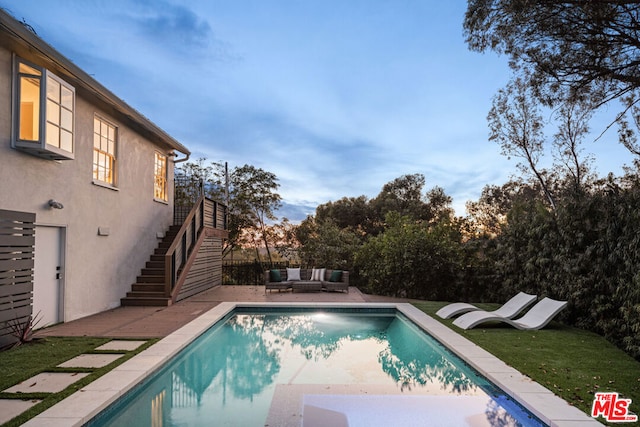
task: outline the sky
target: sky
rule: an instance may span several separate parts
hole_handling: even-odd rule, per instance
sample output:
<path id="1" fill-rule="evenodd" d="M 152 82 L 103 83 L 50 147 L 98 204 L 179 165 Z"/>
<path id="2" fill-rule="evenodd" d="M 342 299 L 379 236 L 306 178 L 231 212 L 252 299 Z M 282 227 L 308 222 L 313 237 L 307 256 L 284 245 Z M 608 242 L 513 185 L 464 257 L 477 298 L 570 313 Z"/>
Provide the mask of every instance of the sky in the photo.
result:
<path id="1" fill-rule="evenodd" d="M 462 28 L 466 2 L 461 0 L 91 0 L 0 0 L 0 6 L 19 20 L 28 23 L 39 36 L 114 93 L 191 150 L 191 160 L 228 162 L 229 168 L 249 164 L 277 175 L 283 206 L 278 215 L 297 222 L 314 213 L 317 205 L 347 197 L 375 197 L 385 184 L 403 175 L 419 173 L 426 177 L 425 191 L 439 185 L 452 199 L 456 215 L 465 215 L 465 202 L 478 199 L 485 185 L 501 185 L 517 174 L 517 160 L 500 155 L 500 146 L 488 140 L 487 116 L 493 95 L 511 78 L 507 58 L 491 52 L 482 54 L 468 50 Z M 594 168 L 599 175 L 620 174 L 622 165 L 632 163 L 632 155 L 618 143 L 614 130 L 595 141 L 595 136 L 585 141 L 584 150 L 595 157 Z"/>

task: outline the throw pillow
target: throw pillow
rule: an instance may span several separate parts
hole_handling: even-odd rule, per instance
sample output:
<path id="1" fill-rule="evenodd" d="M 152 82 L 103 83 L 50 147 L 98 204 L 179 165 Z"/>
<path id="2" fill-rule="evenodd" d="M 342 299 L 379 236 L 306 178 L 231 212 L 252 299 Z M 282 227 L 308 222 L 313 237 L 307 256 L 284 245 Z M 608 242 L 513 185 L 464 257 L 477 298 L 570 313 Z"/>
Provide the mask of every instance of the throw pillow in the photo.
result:
<path id="1" fill-rule="evenodd" d="M 334 270 L 331 274 L 329 281 L 332 282 L 337 282 L 341 281 L 342 273 L 342 271 L 340 270 Z"/>
<path id="2" fill-rule="evenodd" d="M 287 280 L 290 281 L 299 281 L 301 280 L 300 273 L 300 268 L 287 268 Z"/>
<path id="3" fill-rule="evenodd" d="M 324 281 L 325 269 L 319 269 L 313 268 L 312 271 L 311 279 L 309 280 L 316 281 Z"/>
<path id="4" fill-rule="evenodd" d="M 281 276 L 280 271 L 279 269 L 273 269 L 271 270 L 270 271 L 270 281 L 273 282 L 281 282 L 282 280 Z"/>

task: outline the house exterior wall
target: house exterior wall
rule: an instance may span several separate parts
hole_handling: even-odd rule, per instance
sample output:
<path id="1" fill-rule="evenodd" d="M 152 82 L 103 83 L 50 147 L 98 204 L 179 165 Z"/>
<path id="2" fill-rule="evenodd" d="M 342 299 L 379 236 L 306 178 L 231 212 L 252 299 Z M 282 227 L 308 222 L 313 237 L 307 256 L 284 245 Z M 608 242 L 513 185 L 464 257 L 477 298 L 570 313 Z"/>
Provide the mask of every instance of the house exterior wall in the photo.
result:
<path id="1" fill-rule="evenodd" d="M 163 233 L 171 223 L 173 214 L 173 157 L 167 156 L 167 187 L 169 199 L 167 203 L 154 201 L 154 160 L 156 150 L 168 156 L 170 150 L 161 148 L 97 107 L 91 100 L 76 93 L 74 152 L 74 160 L 55 161 L 43 159 L 11 148 L 12 52 L 0 46 L 0 209 L 36 213 L 36 225 L 53 225 L 65 228 L 63 296 L 64 304 L 63 321 L 69 321 L 118 306 L 158 242 L 156 233 Z M 118 138 L 117 143 L 116 190 L 95 184 L 92 175 L 94 118 L 96 114 L 117 126 Z M 52 209 L 47 204 L 51 198 L 63 204 L 64 209 Z M 108 235 L 98 235 L 99 228 L 109 231 Z"/>

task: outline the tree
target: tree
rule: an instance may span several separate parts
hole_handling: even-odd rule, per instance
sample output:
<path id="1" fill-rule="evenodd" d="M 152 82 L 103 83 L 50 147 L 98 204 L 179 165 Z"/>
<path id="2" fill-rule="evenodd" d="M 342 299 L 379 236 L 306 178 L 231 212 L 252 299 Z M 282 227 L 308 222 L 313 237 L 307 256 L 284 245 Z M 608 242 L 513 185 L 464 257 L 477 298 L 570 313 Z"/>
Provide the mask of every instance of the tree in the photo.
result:
<path id="1" fill-rule="evenodd" d="M 329 202 L 317 206 L 315 217 L 318 222 L 323 222 L 329 220 L 333 221 L 335 225 L 341 228 L 348 228 L 355 232 L 365 235 L 373 231 L 373 213 L 366 196 L 363 195 L 358 197 L 344 197 L 334 202 Z"/>
<path id="2" fill-rule="evenodd" d="M 308 217 L 296 230 L 296 235 L 301 244 L 300 253 L 301 261 L 305 264 L 311 266 L 321 266 L 351 270 L 353 266 L 353 255 L 362 243 L 361 236 L 353 231 L 349 227 L 343 228 L 338 226 L 331 220 L 316 221 L 314 217 Z"/>
<path id="3" fill-rule="evenodd" d="M 565 167 L 565 169 L 571 178 L 574 190 L 580 190 L 585 176 L 588 172 L 588 158 L 584 161 L 582 161 L 580 144 L 589 131 L 588 123 L 592 115 L 593 111 L 589 106 L 583 103 L 568 103 L 561 106 L 556 113 L 556 117 L 560 123 L 558 131 L 554 136 L 554 144 L 558 153 L 558 159 Z"/>
<path id="4" fill-rule="evenodd" d="M 203 192 L 209 197 L 216 200 L 222 200 L 212 195 L 212 189 L 221 183 L 216 179 L 215 169 L 213 165 L 205 166 L 206 158 L 200 158 L 193 162 L 187 162 L 176 167 L 175 176 L 176 183 L 175 204 L 179 206 L 190 206 L 197 201 Z"/>
<path id="5" fill-rule="evenodd" d="M 377 197 L 370 202 L 380 223 L 382 223 L 387 213 L 392 212 L 396 212 L 402 215 L 407 215 L 417 219 L 425 219 L 429 212 L 425 207 L 425 202 L 423 198 L 422 191 L 426 182 L 424 175 L 418 173 L 401 176 L 385 184 Z"/>
<path id="6" fill-rule="evenodd" d="M 555 209 L 555 202 L 544 176 L 544 171 L 540 169 L 539 162 L 544 152 L 544 140 L 542 116 L 539 109 L 532 99 L 525 80 L 518 78 L 508 84 L 505 89 L 501 89 L 494 98 L 492 107 L 488 115 L 490 131 L 490 140 L 495 140 L 501 145 L 502 155 L 520 157 L 525 163 L 519 163 L 518 167 L 525 173 L 532 173 L 540 184 L 544 193 L 552 208 Z"/>
<path id="7" fill-rule="evenodd" d="M 225 163 L 219 162 L 211 162 L 209 166 L 205 166 L 206 158 L 201 158 L 194 162 L 188 162 L 181 165 L 177 169 L 176 178 L 179 183 L 176 193 L 176 204 L 180 205 L 189 206 L 195 202 L 202 192 L 211 199 L 225 203 L 228 209 L 228 218 L 227 225 L 229 236 L 223 248 L 223 257 L 238 247 L 248 243 L 255 247 L 259 260 L 258 241 L 263 241 L 267 249 L 269 258 L 271 262 L 268 241 L 271 235 L 267 227 L 268 222 L 277 219 L 274 213 L 280 205 L 281 197 L 275 192 L 279 186 L 275 175 L 253 166 L 247 165 L 236 167 L 229 174 Z"/>
<path id="8" fill-rule="evenodd" d="M 489 49 L 510 55 L 510 63 L 513 69 L 529 69 L 531 80 L 541 97 L 549 102 L 565 99 L 566 95 L 579 96 L 608 94 L 604 100 L 624 97 L 640 87 L 640 43 L 637 35 L 640 30 L 640 1 L 603 0 L 597 1 L 509 0 L 469 0 L 464 22 L 466 40 L 472 50 L 483 52 Z"/>
<path id="9" fill-rule="evenodd" d="M 527 81 L 523 83 L 530 87 L 536 99 L 548 106 L 556 106 L 588 99 L 592 101 L 591 107 L 595 109 L 614 100 L 621 100 L 623 110 L 619 118 L 639 103 L 640 78 L 640 2 L 611 0 L 590 1 L 516 0 L 469 0 L 463 24 L 467 43 L 471 49 L 480 52 L 491 50 L 509 55 L 510 65 L 516 74 L 526 73 Z"/>
<path id="10" fill-rule="evenodd" d="M 264 244 L 270 264 L 273 260 L 270 253 L 268 222 L 277 220 L 275 212 L 281 205 L 281 196 L 275 192 L 279 186 L 275 174 L 263 170 L 250 165 L 234 168 L 230 175 L 229 192 L 230 198 L 233 202 L 230 207 L 231 215 L 238 219 L 238 224 L 249 236 L 256 248 L 257 259 L 260 259 L 257 242 L 261 239 Z"/>
<path id="11" fill-rule="evenodd" d="M 463 255 L 460 234 L 456 227 L 444 222 L 437 224 L 428 224 L 407 216 L 402 216 L 396 212 L 390 212 L 385 221 L 388 225 L 384 232 L 367 240 L 357 251 L 355 257 L 355 265 L 361 276 L 367 280 L 370 290 L 378 294 L 400 296 L 433 300 L 449 300 L 455 298 L 460 283 Z"/>

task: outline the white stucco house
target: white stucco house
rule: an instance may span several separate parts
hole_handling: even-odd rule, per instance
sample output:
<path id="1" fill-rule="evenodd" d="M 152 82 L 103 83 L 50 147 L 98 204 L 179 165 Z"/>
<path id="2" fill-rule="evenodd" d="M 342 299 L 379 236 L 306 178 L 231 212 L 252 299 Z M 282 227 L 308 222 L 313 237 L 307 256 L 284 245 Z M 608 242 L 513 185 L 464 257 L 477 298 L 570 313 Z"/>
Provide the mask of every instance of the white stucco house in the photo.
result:
<path id="1" fill-rule="evenodd" d="M 19 303 L 15 293 L 29 294 L 19 282 L 32 282 L 31 312 L 42 316 L 41 325 L 69 321 L 119 306 L 173 222 L 174 164 L 189 158 L 189 150 L 119 98 L 37 36 L 34 32 L 0 9 L 0 325 L 10 319 Z M 16 274 L 29 261 L 19 261 L 20 241 L 34 248 L 32 276 Z M 204 245 L 214 252 L 225 233 L 203 233 Z M 224 228 L 224 217 L 216 218 L 218 205 L 210 202 L 207 209 L 214 209 L 211 227 Z M 23 236 L 16 232 L 18 223 L 25 224 Z M 190 244 L 195 244 L 198 237 L 194 233 Z"/>

